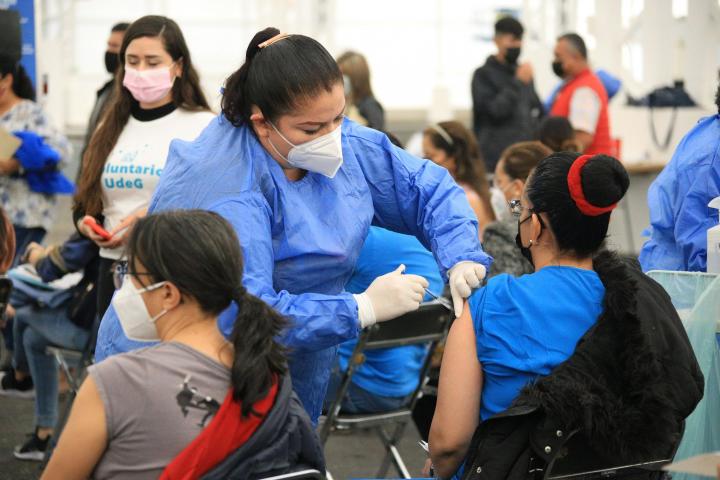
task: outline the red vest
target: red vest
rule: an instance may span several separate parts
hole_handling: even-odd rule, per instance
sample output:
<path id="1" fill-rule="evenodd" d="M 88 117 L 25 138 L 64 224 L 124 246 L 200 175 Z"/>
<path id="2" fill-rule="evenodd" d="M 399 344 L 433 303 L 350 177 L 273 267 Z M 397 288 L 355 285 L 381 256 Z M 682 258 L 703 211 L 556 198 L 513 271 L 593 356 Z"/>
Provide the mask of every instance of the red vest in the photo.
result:
<path id="1" fill-rule="evenodd" d="M 588 69 L 586 69 L 568 82 L 561 88 L 556 97 L 549 115 L 556 116 L 569 117 L 571 99 L 574 93 L 578 88 L 587 87 L 591 88 L 599 97 L 601 108 L 592 142 L 583 153 L 592 155 L 601 153 L 616 156 L 615 148 L 610 135 L 609 119 L 608 114 L 608 99 L 606 90 L 598 77 Z"/>

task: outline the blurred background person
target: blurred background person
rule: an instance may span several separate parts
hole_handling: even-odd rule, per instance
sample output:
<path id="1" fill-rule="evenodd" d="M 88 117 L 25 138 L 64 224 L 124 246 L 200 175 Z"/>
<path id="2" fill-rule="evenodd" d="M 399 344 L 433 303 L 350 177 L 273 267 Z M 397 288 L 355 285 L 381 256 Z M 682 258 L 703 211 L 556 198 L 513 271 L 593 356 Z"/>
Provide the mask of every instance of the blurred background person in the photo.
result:
<path id="1" fill-rule="evenodd" d="M 349 51 L 342 54 L 337 60 L 338 65 L 343 75 L 349 78 L 352 89 L 352 96 L 353 102 L 361 116 L 365 119 L 368 127 L 380 130 L 385 130 L 385 114 L 382 106 L 375 97 L 371 86 L 369 66 L 365 57 L 359 53 L 353 51 Z"/>
<path id="2" fill-rule="evenodd" d="M 472 97 L 473 129 L 478 141 L 487 170 L 492 172 L 503 150 L 508 146 L 517 142 L 532 139 L 539 118 L 543 113 L 543 107 L 534 87 L 532 66 L 528 62 L 517 64 L 522 48 L 524 29 L 521 23 L 513 17 L 506 16 L 495 22 L 494 42 L 497 48 L 497 53 L 488 57 L 485 64 L 477 69 L 473 74 L 471 86 Z"/>
<path id="3" fill-rule="evenodd" d="M 590 70 L 586 45 L 582 37 L 575 33 L 567 33 L 558 38 L 554 51 L 553 72 L 564 81 L 554 98 L 549 114 L 553 116 L 562 116 L 567 118 L 572 126 L 581 152 L 588 154 L 605 154 L 612 155 L 616 153 L 611 137 L 607 90 L 598 76 Z"/>
<path id="4" fill-rule="evenodd" d="M 502 154 L 496 166 L 493 181 L 495 186 L 503 193 L 505 201 L 505 208 L 510 212 L 510 201 L 519 199 L 528 177 L 534 168 L 545 158 L 552 154 L 551 150 L 538 141 L 518 142 L 508 147 Z M 532 264 L 524 255 L 517 242 L 517 219 L 509 214 L 509 218 L 493 222 L 486 226 L 483 233 L 482 242 L 484 249 L 495 259 L 487 277 L 489 278 L 505 272 L 513 276 L 519 276 L 533 271 Z"/>
<path id="5" fill-rule="evenodd" d="M 151 198 L 164 169 L 170 143 L 175 138 L 193 140 L 214 117 L 204 96 L 189 50 L 179 26 L 171 19 L 161 16 L 145 16 L 132 23 L 125 34 L 119 55 L 120 63 L 117 79 L 122 78 L 99 126 L 93 134 L 83 160 L 83 169 L 78 183 L 73 212 L 77 230 L 100 247 L 100 258 L 98 285 L 98 314 L 102 315 L 108 307 L 115 288 L 113 281 L 113 265 L 123 257 L 124 244 L 135 221 L 145 215 Z M 111 234 L 111 238 L 104 238 L 87 225 L 93 220 Z"/>
<path id="6" fill-rule="evenodd" d="M 104 63 L 106 72 L 112 76 L 96 93 L 96 99 L 89 118 L 84 146 L 81 155 L 81 159 L 87 147 L 100 119 L 109 103 L 110 97 L 115 89 L 116 75 L 120 63 L 119 54 L 125 33 L 130 24 L 126 22 L 121 22 L 114 25 L 107 40 L 107 45 L 104 57 Z M 78 172 L 79 177 L 82 164 Z"/>
<path id="7" fill-rule="evenodd" d="M 471 131 L 456 121 L 447 121 L 432 125 L 424 129 L 422 143 L 424 157 L 447 169 L 455 180 L 463 189 L 471 206 L 477 217 L 481 231 L 486 225 L 495 220 L 495 216 L 490 199 L 490 192 L 484 164 L 476 141 Z"/>
<path id="8" fill-rule="evenodd" d="M 558 116 L 548 116 L 542 120 L 538 129 L 538 137 L 539 141 L 555 152 L 567 151 L 570 152 L 580 152 L 581 146 L 575 138 L 575 132 L 570 122 L 566 117 Z"/>

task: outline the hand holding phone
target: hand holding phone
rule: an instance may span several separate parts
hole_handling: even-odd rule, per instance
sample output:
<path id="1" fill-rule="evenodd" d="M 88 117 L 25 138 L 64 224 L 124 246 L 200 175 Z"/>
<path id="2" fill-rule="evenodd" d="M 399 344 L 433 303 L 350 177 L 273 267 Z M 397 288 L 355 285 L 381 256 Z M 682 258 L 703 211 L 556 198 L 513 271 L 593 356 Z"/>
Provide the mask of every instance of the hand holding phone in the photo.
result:
<path id="1" fill-rule="evenodd" d="M 100 236 L 105 240 L 109 240 L 113 237 L 110 233 L 97 223 L 97 222 L 94 218 L 88 217 L 83 220 L 83 223 L 91 228 L 93 232 Z"/>

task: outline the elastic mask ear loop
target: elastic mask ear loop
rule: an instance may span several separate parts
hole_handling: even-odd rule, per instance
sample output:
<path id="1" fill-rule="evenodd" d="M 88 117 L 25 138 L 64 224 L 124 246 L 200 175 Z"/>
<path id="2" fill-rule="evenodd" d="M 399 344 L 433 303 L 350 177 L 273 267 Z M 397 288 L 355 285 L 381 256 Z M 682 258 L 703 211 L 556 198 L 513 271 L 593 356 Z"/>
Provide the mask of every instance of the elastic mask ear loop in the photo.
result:
<path id="1" fill-rule="evenodd" d="M 278 135 L 288 144 L 293 148 L 296 148 L 297 146 L 288 140 L 277 128 L 272 122 L 268 120 L 267 123 L 269 123 Z M 280 153 L 279 151 L 270 138 L 268 136 L 268 142 L 278 156 L 279 156 L 286 162 L 290 163 L 287 157 Z"/>

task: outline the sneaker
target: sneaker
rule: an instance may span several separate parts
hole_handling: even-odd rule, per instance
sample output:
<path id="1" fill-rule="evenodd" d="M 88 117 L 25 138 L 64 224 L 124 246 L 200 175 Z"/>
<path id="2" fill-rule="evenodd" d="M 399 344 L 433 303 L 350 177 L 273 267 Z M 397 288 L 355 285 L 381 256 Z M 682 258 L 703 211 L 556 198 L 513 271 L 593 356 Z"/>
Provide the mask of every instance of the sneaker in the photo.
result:
<path id="1" fill-rule="evenodd" d="M 0 373 L 0 396 L 4 396 L 28 399 L 32 399 L 35 395 L 32 377 L 27 377 L 20 382 L 15 379 L 14 370 L 6 373 Z"/>
<path id="2" fill-rule="evenodd" d="M 42 462 L 49 443 L 51 438 L 50 436 L 43 440 L 40 439 L 37 435 L 37 430 L 33 433 L 28 435 L 28 440 L 22 445 L 15 447 L 14 452 L 14 457 L 21 460 L 25 460 Z"/>

